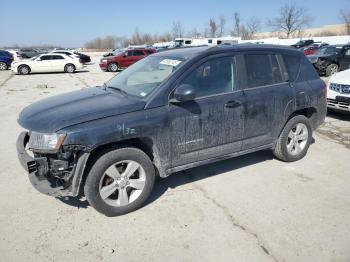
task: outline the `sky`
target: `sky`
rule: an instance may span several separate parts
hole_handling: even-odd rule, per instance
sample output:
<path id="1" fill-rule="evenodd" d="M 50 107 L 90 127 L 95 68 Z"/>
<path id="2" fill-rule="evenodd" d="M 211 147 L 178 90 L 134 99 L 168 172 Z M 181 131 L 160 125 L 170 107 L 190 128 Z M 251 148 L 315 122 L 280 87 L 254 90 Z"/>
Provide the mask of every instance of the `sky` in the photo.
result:
<path id="1" fill-rule="evenodd" d="M 91 39 L 108 35 L 121 36 L 130 36 L 137 28 L 140 32 L 155 33 L 159 34 L 170 31 L 174 21 L 180 21 L 186 31 L 196 28 L 202 33 L 211 17 L 218 18 L 223 14 L 226 18 L 226 31 L 229 32 L 233 26 L 233 13 L 238 12 L 244 22 L 255 16 L 262 21 L 261 31 L 267 31 L 271 30 L 266 24 L 267 19 L 278 15 L 280 7 L 291 2 L 284 0 L 252 0 L 248 1 L 222 0 L 155 0 L 149 1 L 134 0 L 130 1 L 94 0 L 37 0 L 33 1 L 23 0 L 1 0 L 0 5 L 1 20 L 0 27 L 0 46 L 13 45 L 36 45 L 49 44 L 70 47 L 79 47 Z M 324 25 L 341 23 L 339 11 L 345 8 L 350 8 L 350 0 L 293 0 L 297 5 L 306 8 L 312 20 L 311 27 L 318 27 Z"/>

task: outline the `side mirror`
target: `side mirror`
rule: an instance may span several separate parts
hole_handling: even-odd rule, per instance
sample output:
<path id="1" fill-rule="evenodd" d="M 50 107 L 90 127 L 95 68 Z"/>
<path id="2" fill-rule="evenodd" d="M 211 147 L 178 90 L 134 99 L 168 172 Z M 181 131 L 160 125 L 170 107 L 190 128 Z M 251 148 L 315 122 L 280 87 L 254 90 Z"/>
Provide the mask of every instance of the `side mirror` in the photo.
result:
<path id="1" fill-rule="evenodd" d="M 123 57 L 127 57 L 128 55 L 128 53 L 126 51 L 123 55 Z"/>
<path id="2" fill-rule="evenodd" d="M 192 101 L 195 99 L 196 95 L 194 88 L 191 85 L 187 84 L 181 84 L 176 88 L 174 92 L 174 96 L 170 101 L 171 103 L 175 103 Z"/>

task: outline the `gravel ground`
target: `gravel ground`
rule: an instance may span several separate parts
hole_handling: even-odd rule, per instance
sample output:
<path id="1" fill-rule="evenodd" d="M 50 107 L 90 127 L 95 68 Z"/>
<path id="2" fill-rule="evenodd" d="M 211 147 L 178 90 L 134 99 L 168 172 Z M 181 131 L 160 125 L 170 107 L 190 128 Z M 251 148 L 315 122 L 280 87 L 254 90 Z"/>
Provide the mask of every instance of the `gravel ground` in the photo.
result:
<path id="1" fill-rule="evenodd" d="M 323 126 L 314 134 L 315 142 L 304 159 L 294 163 L 283 163 L 273 158 L 271 152 L 264 151 L 192 169 L 157 181 L 153 195 L 145 207 L 137 211 L 120 217 L 108 218 L 94 211 L 84 199 L 62 201 L 42 195 L 33 189 L 17 159 L 15 145 L 16 139 L 21 129 L 15 121 L 22 108 L 42 98 L 69 91 L 101 84 L 115 74 L 100 71 L 98 64 L 99 54 L 92 54 L 93 61 L 81 72 L 73 74 L 38 74 L 26 76 L 13 75 L 10 71 L 0 71 L 0 117 L 2 124 L 0 130 L 1 143 L 0 164 L 1 168 L 0 199 L 0 261 L 198 261 L 350 261 L 350 117 L 342 114 L 329 114 Z"/>

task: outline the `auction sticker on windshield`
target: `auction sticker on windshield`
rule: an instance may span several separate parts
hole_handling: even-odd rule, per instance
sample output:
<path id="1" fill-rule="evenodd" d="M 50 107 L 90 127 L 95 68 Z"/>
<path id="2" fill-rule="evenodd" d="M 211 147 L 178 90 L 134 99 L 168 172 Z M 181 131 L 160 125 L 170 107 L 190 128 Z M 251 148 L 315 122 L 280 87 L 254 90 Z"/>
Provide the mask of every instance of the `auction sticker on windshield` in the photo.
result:
<path id="1" fill-rule="evenodd" d="M 175 67 L 182 62 L 182 61 L 170 59 L 165 59 L 161 61 L 160 64 L 167 65 Z"/>

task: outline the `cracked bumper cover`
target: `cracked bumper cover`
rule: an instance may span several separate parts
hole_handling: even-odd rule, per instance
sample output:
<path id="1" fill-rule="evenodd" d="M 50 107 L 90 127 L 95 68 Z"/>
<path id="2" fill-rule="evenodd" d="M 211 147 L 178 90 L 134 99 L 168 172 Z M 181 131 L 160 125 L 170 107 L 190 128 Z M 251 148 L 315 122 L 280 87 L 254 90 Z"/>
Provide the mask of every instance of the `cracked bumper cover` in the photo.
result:
<path id="1" fill-rule="evenodd" d="M 41 193 L 55 197 L 78 196 L 83 175 L 86 163 L 90 153 L 85 153 L 81 154 L 74 169 L 74 172 L 71 184 L 68 188 L 58 184 L 54 183 L 54 179 L 50 179 L 49 171 L 49 165 L 46 157 L 34 158 L 27 153 L 25 147 L 29 140 L 28 132 L 22 132 L 19 136 L 16 143 L 18 157 L 20 162 L 22 166 L 28 173 L 29 179 L 32 185 Z"/>

